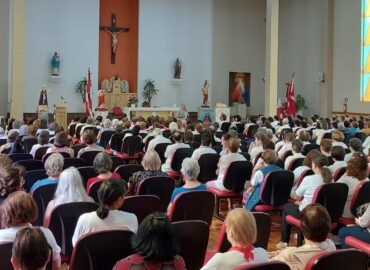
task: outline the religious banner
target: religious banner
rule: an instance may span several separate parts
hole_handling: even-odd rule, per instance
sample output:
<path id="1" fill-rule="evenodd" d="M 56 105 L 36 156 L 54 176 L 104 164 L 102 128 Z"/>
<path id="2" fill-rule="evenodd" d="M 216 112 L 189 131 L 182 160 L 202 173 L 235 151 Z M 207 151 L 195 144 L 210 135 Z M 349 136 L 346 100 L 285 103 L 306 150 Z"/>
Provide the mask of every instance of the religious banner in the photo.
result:
<path id="1" fill-rule="evenodd" d="M 230 72 L 229 75 L 229 106 L 231 106 L 232 107 L 235 103 L 242 104 L 246 104 L 249 108 L 250 104 L 250 79 L 251 75 L 250 73 L 240 72 Z"/>

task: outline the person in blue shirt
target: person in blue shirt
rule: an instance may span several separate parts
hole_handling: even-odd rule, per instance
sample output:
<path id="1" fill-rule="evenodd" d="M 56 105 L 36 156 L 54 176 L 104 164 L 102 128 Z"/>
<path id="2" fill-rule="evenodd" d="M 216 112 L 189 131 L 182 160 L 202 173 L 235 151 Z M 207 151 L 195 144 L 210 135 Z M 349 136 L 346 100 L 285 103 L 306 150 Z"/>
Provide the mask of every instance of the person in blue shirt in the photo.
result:
<path id="1" fill-rule="evenodd" d="M 32 193 L 35 189 L 45 185 L 53 184 L 57 184 L 64 165 L 64 160 L 63 156 L 59 153 L 54 153 L 48 157 L 46 161 L 44 166 L 45 166 L 46 173 L 48 176 L 48 178 L 36 181 L 31 188 Z"/>
<path id="2" fill-rule="evenodd" d="M 170 203 L 168 207 L 168 213 L 170 213 L 171 208 L 174 201 L 177 196 L 182 193 L 192 191 L 198 191 L 207 190 L 206 186 L 198 181 L 197 178 L 199 174 L 200 170 L 199 164 L 198 164 L 197 160 L 196 160 L 192 158 L 185 158 L 182 163 L 181 173 L 183 177 L 185 184 L 181 187 L 175 189 L 172 194 Z"/>
<path id="3" fill-rule="evenodd" d="M 346 131 L 346 133 L 349 133 L 352 137 L 355 133 L 360 132 L 359 127 L 359 125 L 357 121 L 352 121 L 350 125 L 350 129 L 349 127 Z"/>

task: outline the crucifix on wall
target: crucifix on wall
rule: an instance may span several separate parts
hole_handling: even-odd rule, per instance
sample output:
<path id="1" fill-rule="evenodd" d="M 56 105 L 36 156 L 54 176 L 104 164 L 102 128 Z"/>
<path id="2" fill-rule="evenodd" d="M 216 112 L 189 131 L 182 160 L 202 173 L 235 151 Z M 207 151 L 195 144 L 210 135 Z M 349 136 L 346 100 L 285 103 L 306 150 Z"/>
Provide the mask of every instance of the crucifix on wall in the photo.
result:
<path id="1" fill-rule="evenodd" d="M 113 12 L 112 14 L 111 22 L 111 26 L 100 26 L 100 30 L 104 31 L 111 35 L 112 40 L 111 51 L 111 63 L 114 64 L 115 64 L 115 59 L 118 43 L 118 35 L 121 33 L 130 31 L 129 30 L 129 28 L 125 28 L 117 27 L 116 24 L 116 16 Z"/>

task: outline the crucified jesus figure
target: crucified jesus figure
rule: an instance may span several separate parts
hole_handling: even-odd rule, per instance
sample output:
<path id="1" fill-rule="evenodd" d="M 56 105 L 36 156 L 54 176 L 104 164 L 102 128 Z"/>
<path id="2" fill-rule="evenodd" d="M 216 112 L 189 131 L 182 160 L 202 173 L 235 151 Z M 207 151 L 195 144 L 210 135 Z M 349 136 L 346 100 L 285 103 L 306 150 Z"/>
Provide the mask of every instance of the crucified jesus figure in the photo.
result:
<path id="1" fill-rule="evenodd" d="M 112 36 L 112 46 L 113 54 L 117 53 L 116 52 L 116 50 L 118 43 L 118 37 L 117 39 L 118 34 L 122 33 L 124 31 L 123 29 L 116 32 L 112 31 L 108 31 L 110 30 L 107 28 L 103 29 Z"/>

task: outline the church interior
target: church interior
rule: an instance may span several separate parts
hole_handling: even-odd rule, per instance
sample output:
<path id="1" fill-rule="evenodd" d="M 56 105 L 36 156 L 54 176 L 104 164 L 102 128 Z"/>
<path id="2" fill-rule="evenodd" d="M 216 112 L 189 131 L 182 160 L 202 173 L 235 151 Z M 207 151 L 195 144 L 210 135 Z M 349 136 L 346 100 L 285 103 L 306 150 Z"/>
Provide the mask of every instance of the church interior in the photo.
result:
<path id="1" fill-rule="evenodd" d="M 223 269 L 278 269 L 343 269 L 368 270 L 370 249 L 370 120 L 370 0 L 34 0 L 0 0 L 0 254 L 0 263 L 6 269 L 82 269 Z M 51 246 L 41 255 L 43 241 Z M 16 224 L 16 213 L 23 222 Z"/>

